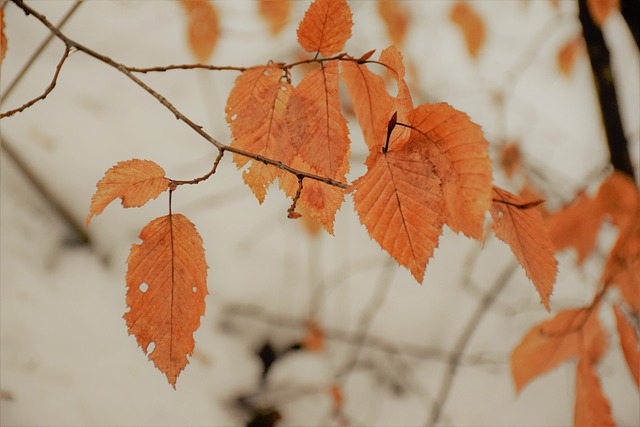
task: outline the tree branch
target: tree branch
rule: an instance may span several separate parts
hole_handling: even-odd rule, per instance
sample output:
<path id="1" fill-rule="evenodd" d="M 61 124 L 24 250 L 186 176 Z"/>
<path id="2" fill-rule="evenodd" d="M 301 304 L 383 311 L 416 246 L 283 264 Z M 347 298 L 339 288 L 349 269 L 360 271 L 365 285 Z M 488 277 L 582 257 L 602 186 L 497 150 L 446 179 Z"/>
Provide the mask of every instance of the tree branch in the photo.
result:
<path id="1" fill-rule="evenodd" d="M 43 15 L 25 4 L 23 0 L 10 0 L 28 15 L 32 15 L 44 25 L 69 48 L 73 48 L 86 54 L 118 70 L 143 89 L 155 98 L 179 120 L 185 123 L 206 140 L 220 151 L 229 151 L 234 153 L 272 166 L 297 176 L 314 180 L 336 187 L 343 189 L 347 189 L 348 185 L 344 183 L 325 177 L 295 169 L 281 162 L 224 144 L 215 139 L 203 130 L 203 127 L 195 123 L 181 112 L 164 97 L 149 86 L 133 74 L 128 67 L 77 42 L 69 38 L 56 27 Z"/>
<path id="2" fill-rule="evenodd" d="M 579 17 L 583 30 L 583 34 L 586 44 L 594 79 L 609 150 L 611 163 L 614 168 L 635 180 L 633 167 L 631 161 L 627 142 L 622 125 L 610 61 L 609 52 L 602 33 L 598 25 L 594 22 L 588 9 L 587 0 L 579 0 Z"/>

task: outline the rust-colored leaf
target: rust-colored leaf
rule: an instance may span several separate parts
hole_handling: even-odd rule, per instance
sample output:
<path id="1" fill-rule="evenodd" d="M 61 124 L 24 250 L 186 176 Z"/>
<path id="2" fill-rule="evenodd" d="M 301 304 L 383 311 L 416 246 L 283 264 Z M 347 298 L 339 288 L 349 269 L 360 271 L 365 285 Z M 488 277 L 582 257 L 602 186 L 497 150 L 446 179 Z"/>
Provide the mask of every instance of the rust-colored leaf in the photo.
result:
<path id="1" fill-rule="evenodd" d="M 616 319 L 616 323 L 621 347 L 631 374 L 640 390 L 640 347 L 639 338 L 635 329 L 629 320 L 618 306 L 614 306 L 614 310 Z"/>
<path id="2" fill-rule="evenodd" d="M 640 191 L 636 186 L 632 178 L 618 171 L 613 171 L 602 183 L 596 197 L 603 210 L 614 225 L 623 233 L 632 221 L 637 220 L 640 216 Z"/>
<path id="3" fill-rule="evenodd" d="M 579 53 L 582 52 L 584 45 L 582 35 L 579 35 L 567 41 L 560 49 L 557 54 L 557 65 L 562 74 L 566 77 L 570 76 Z"/>
<path id="4" fill-rule="evenodd" d="M 602 25 L 612 12 L 620 9 L 620 0 L 587 0 L 588 9 L 593 20 L 598 26 L 602 26 Z"/>
<path id="5" fill-rule="evenodd" d="M 187 218 L 180 214 L 171 214 L 151 221 L 140 233 L 141 244 L 133 244 L 127 261 L 128 269 L 126 277 L 127 287 L 126 305 L 131 309 L 124 314 L 130 336 L 134 335 L 138 343 L 147 355 L 149 351 L 149 345 L 154 342 L 154 347 L 148 356 L 160 371 L 165 374 L 170 384 L 175 388 L 177 378 L 188 362 L 187 355 L 192 355 L 195 343 L 193 335 L 200 324 L 200 317 L 204 314 L 205 306 L 207 267 L 201 238 L 194 226 Z"/>
<path id="6" fill-rule="evenodd" d="M 258 8 L 259 13 L 265 20 L 268 23 L 271 34 L 276 35 L 285 27 L 289 19 L 291 8 L 291 0 L 260 0 Z"/>
<path id="7" fill-rule="evenodd" d="M 418 282 L 422 282 L 426 265 L 438 243 L 445 219 L 444 215 L 445 207 L 441 187 L 441 181 L 429 160 L 428 139 L 416 133 L 403 144 L 390 145 L 387 153 L 380 150 L 373 151 L 366 161 L 368 172 L 353 183 L 354 205 L 362 224 L 367 228 L 369 235 L 401 265 L 409 269 Z"/>
<path id="8" fill-rule="evenodd" d="M 301 158 L 321 175 L 329 178 L 341 180 L 345 162 L 348 157 L 350 144 L 346 119 L 341 114 L 338 90 L 338 64 L 334 60 L 307 75 L 294 90 L 287 107 L 287 124 L 289 129 L 291 143 L 296 147 Z"/>
<path id="9" fill-rule="evenodd" d="M 553 369 L 561 363 L 576 356 L 581 348 L 585 349 L 584 357 L 595 363 L 601 357 L 606 345 L 606 336 L 597 317 L 596 309 L 581 308 L 561 311 L 553 318 L 534 326 L 514 349 L 511 355 L 511 366 L 514 382 L 518 393 L 532 380 Z"/>
<path id="10" fill-rule="evenodd" d="M 640 313 L 640 217 L 621 232 L 609 255 L 600 282 L 607 283 L 611 282 L 619 288 L 624 299 L 634 311 Z"/>
<path id="11" fill-rule="evenodd" d="M 390 76 L 396 81 L 397 87 L 397 93 L 393 100 L 393 104 L 390 112 L 396 115 L 396 121 L 405 124 L 409 122 L 409 115 L 413 109 L 413 103 L 409 88 L 405 80 L 406 71 L 401 53 L 394 45 L 382 50 L 379 61 L 386 66 Z M 401 144 L 410 138 L 411 134 L 410 129 L 403 127 L 396 127 L 390 139 L 389 145 Z M 390 117 L 390 113 L 384 123 L 385 127 Z M 386 142 L 382 140 L 378 143 L 382 145 Z M 371 152 L 374 149 L 370 148 Z"/>
<path id="12" fill-rule="evenodd" d="M 577 365 L 576 382 L 576 393 L 574 417 L 574 427 L 595 427 L 614 426 L 616 425 L 612 417 L 610 405 L 608 400 L 603 392 L 592 361 L 587 358 L 580 357 Z"/>
<path id="13" fill-rule="evenodd" d="M 384 79 L 370 71 L 366 65 L 344 60 L 341 65 L 342 69 L 341 76 L 345 84 L 366 143 L 371 151 L 375 146 L 383 144 L 386 134 L 388 120 L 393 112 L 394 100 L 387 92 Z"/>
<path id="14" fill-rule="evenodd" d="M 500 151 L 500 155 L 499 162 L 506 176 L 510 178 L 516 173 L 521 170 L 523 165 L 522 158 L 519 146 L 516 143 L 510 142 L 501 147 Z"/>
<path id="15" fill-rule="evenodd" d="M 343 49 L 346 42 L 351 36 L 351 31 L 353 24 L 351 11 L 345 0 L 315 0 L 306 12 L 298 28 L 297 33 L 298 41 L 303 48 L 308 52 L 318 52 L 326 58 L 339 52 Z"/>
<path id="16" fill-rule="evenodd" d="M 344 190 L 315 180 L 305 179 L 303 182 L 303 189 L 297 204 L 298 209 L 306 215 L 318 221 L 332 236 L 334 231 L 333 226 L 335 219 L 336 212 L 340 207 L 344 200 Z M 298 189 L 298 180 L 293 174 L 282 174 L 279 179 L 280 187 L 288 197 L 294 197 Z M 317 175 L 318 171 L 311 167 L 298 156 L 290 163 L 291 167 L 304 172 L 312 173 Z M 349 162 L 345 160 L 338 174 L 339 180 L 344 181 Z"/>
<path id="17" fill-rule="evenodd" d="M 488 145 L 479 126 L 471 121 L 468 116 L 445 103 L 425 104 L 419 106 L 409 114 L 410 124 L 426 137 L 429 144 L 435 145 L 441 155 L 430 158 L 442 183 L 447 214 L 446 223 L 454 232 L 461 232 L 470 237 L 481 239 L 483 231 L 484 215 L 491 206 L 492 192 L 492 180 L 491 163 L 488 153 Z"/>
<path id="18" fill-rule="evenodd" d="M 260 66 L 249 69 L 238 76 L 228 98 L 226 108 L 226 117 L 231 129 L 233 147 L 289 164 L 293 158 L 295 153 L 290 141 L 285 119 L 287 107 L 293 88 L 287 81 L 281 79 L 282 70 L 275 66 Z M 243 174 L 243 179 L 252 190 L 261 204 L 264 200 L 267 189 L 280 173 L 276 167 L 252 160 L 251 166 Z M 234 155 L 234 161 L 239 169 L 248 162 L 249 158 L 239 155 Z"/>
<path id="19" fill-rule="evenodd" d="M 182 6 L 187 15 L 188 21 L 188 43 L 191 50 L 199 62 L 206 62 L 211 56 L 214 50 L 220 35 L 219 18 L 216 10 L 213 4 L 208 0 L 179 0 Z"/>
<path id="20" fill-rule="evenodd" d="M 449 19 L 457 26 L 462 33 L 464 37 L 468 53 L 473 58 L 477 58 L 485 40 L 485 26 L 482 18 L 470 3 L 462 0 L 457 0 L 450 11 Z"/>
<path id="21" fill-rule="evenodd" d="M 148 160 L 134 159 L 120 162 L 108 170 L 105 175 L 97 184 L 97 190 L 91 201 L 89 213 L 85 220 L 87 226 L 93 217 L 103 212 L 107 205 L 117 198 L 120 198 L 124 207 L 138 207 L 142 206 L 169 188 L 170 180 L 164 177 L 165 171 L 157 164 Z"/>
<path id="22" fill-rule="evenodd" d="M 312 321 L 308 321 L 306 325 L 307 329 L 306 333 L 303 339 L 302 346 L 306 349 L 310 351 L 318 352 L 324 350 L 324 344 L 325 338 L 324 333 L 320 327 L 316 322 Z"/>
<path id="23" fill-rule="evenodd" d="M 7 39 L 4 32 L 5 27 L 4 18 L 4 9 L 0 7 L 0 66 L 1 66 L 7 50 Z"/>
<path id="24" fill-rule="evenodd" d="M 502 189 L 493 187 L 493 204 L 491 210 L 491 214 L 494 220 L 493 229 L 497 237 L 509 245 L 512 251 L 524 269 L 527 276 L 533 283 L 537 290 L 546 309 L 550 311 L 549 302 L 557 273 L 557 263 L 554 256 L 555 252 L 552 242 L 547 232 L 541 215 L 538 210 L 521 208 L 527 204 L 525 200 Z"/>
<path id="25" fill-rule="evenodd" d="M 398 46 L 402 46 L 404 42 L 408 28 L 409 22 L 409 13 L 407 10 L 404 2 L 396 0 L 378 0 L 377 9 L 379 15 L 385 25 L 388 34 L 392 42 Z"/>

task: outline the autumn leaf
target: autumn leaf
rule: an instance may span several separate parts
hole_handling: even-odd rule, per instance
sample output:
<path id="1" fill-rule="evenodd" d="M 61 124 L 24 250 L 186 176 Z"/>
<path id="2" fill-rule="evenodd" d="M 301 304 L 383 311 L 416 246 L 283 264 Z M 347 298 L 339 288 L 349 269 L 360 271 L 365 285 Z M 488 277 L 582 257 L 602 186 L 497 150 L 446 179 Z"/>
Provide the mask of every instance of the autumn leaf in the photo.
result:
<path id="1" fill-rule="evenodd" d="M 557 64 L 560 71 L 565 77 L 569 77 L 573 69 L 577 57 L 584 47 L 584 42 L 581 34 L 566 42 L 559 50 L 557 56 Z"/>
<path id="2" fill-rule="evenodd" d="M 477 58 L 485 40 L 485 27 L 483 19 L 473 7 L 467 1 L 457 0 L 450 11 L 449 18 L 459 29 L 462 33 L 464 37 L 468 53 L 473 58 Z"/>
<path id="3" fill-rule="evenodd" d="M 392 77 L 396 81 L 398 88 L 397 94 L 395 97 L 395 102 L 392 111 L 397 113 L 398 122 L 407 123 L 408 114 L 413 110 L 413 103 L 409 89 L 405 79 L 406 71 L 401 52 L 394 46 L 390 46 L 382 51 L 379 60 L 383 64 L 387 67 Z M 402 139 L 408 138 L 410 132 L 408 130 L 397 138 Z"/>
<path id="4" fill-rule="evenodd" d="M 307 75 L 295 88 L 287 106 L 287 115 L 286 119 L 290 134 L 290 141 L 296 148 L 301 158 L 322 176 L 340 180 L 344 179 L 344 165 L 349 153 L 349 140 L 347 122 L 341 113 L 338 89 L 338 64 L 333 60 Z"/>
<path id="5" fill-rule="evenodd" d="M 370 150 L 384 142 L 386 136 L 388 120 L 393 112 L 394 99 L 387 92 L 384 79 L 368 69 L 366 65 L 344 60 L 341 64 L 341 77 L 345 84 L 366 143 Z"/>
<path id="6" fill-rule="evenodd" d="M 200 324 L 200 317 L 204 314 L 205 306 L 207 267 L 201 238 L 194 226 L 186 217 L 180 214 L 170 214 L 151 221 L 140 233 L 141 244 L 133 244 L 127 261 L 128 269 L 126 276 L 127 288 L 126 302 L 130 310 L 124 314 L 130 336 L 134 335 L 138 343 L 160 371 L 165 374 L 170 384 L 175 388 L 177 378 L 188 362 L 186 355 L 192 355 L 195 343 L 193 335 Z M 154 343 L 153 351 L 149 350 L 150 343 Z"/>
<path id="7" fill-rule="evenodd" d="M 295 151 L 291 145 L 287 126 L 285 121 L 287 105 L 293 89 L 287 81 L 281 79 L 282 71 L 278 66 L 261 66 L 248 69 L 237 78 L 228 98 L 226 108 L 226 118 L 232 133 L 232 147 L 246 151 L 288 164 L 293 158 Z M 253 160 L 251 166 L 243 174 L 243 178 L 261 204 L 264 200 L 267 189 L 280 173 L 276 167 Z M 248 157 L 235 154 L 234 161 L 239 169 L 249 161 Z"/>
<path id="8" fill-rule="evenodd" d="M 511 178 L 515 173 L 521 170 L 523 165 L 522 158 L 519 146 L 515 143 L 511 142 L 506 144 L 500 148 L 500 152 L 499 163 L 508 179 Z"/>
<path id="9" fill-rule="evenodd" d="M 612 12 L 620 9 L 620 0 L 587 0 L 588 9 L 593 20 L 599 27 L 602 25 Z"/>
<path id="10" fill-rule="evenodd" d="M 117 198 L 120 198 L 124 207 L 138 207 L 142 206 L 169 188 L 170 180 L 164 177 L 165 171 L 157 164 L 148 160 L 134 159 L 120 162 L 108 170 L 105 175 L 97 184 L 97 190 L 91 201 L 89 213 L 85 220 L 85 225 L 89 224 L 93 216 L 101 214 L 108 204 Z"/>
<path id="11" fill-rule="evenodd" d="M 7 48 L 7 39 L 4 33 L 5 26 L 4 19 L 4 9 L 0 7 L 0 67 L 6 54 Z"/>
<path id="12" fill-rule="evenodd" d="M 270 31 L 272 35 L 277 35 L 284 27 L 287 24 L 291 10 L 291 0 L 260 0 L 258 6 L 259 13 L 269 25 Z"/>
<path id="13" fill-rule="evenodd" d="M 324 339 L 325 341 L 324 333 L 320 327 L 316 322 L 312 321 L 308 321 L 306 324 L 307 330 L 305 335 L 303 339 L 302 345 L 305 349 L 310 351 L 317 352 L 324 350 Z"/>
<path id="14" fill-rule="evenodd" d="M 354 205 L 361 222 L 367 229 L 371 237 L 401 265 L 409 269 L 418 282 L 422 282 L 426 265 L 438 243 L 445 219 L 444 214 L 445 207 L 441 187 L 441 181 L 429 159 L 429 141 L 417 133 L 402 144 L 390 145 L 388 151 L 378 150 L 371 152 L 366 161 L 367 173 L 355 181 L 352 186 Z"/>
<path id="15" fill-rule="evenodd" d="M 207 61 L 213 53 L 220 34 L 219 20 L 217 12 L 212 3 L 208 0 L 181 0 L 180 3 L 187 15 L 188 19 L 188 42 L 193 54 L 201 62 Z"/>
<path id="16" fill-rule="evenodd" d="M 353 24 L 351 11 L 345 0 L 315 0 L 310 6 L 306 12 L 297 30 L 297 36 L 299 44 L 308 52 L 317 52 L 326 57 L 336 54 L 342 50 L 346 42 L 351 36 L 351 31 Z"/>
<path id="17" fill-rule="evenodd" d="M 445 103 L 425 104 L 419 106 L 408 115 L 411 126 L 425 136 L 429 143 L 435 145 L 441 155 L 430 157 L 440 178 L 446 206 L 446 222 L 453 231 L 478 239 L 482 237 L 485 212 L 491 207 L 492 189 L 492 180 L 491 163 L 488 153 L 488 145 L 479 126 L 471 121 L 468 116 Z"/>
<path id="18" fill-rule="evenodd" d="M 377 7 L 378 14 L 384 23 L 388 34 L 392 42 L 400 47 L 404 42 L 408 28 L 409 20 L 409 13 L 406 8 L 404 2 L 396 0 L 378 0 Z"/>
<path id="19" fill-rule="evenodd" d="M 528 203 L 523 199 L 504 190 L 493 186 L 493 204 L 491 210 L 491 214 L 494 220 L 493 229 L 497 237 L 509 245 L 512 251 L 524 269 L 527 276 L 533 283 L 537 290 L 546 309 L 550 311 L 549 302 L 557 273 L 557 263 L 554 256 L 555 250 L 546 229 L 540 212 L 535 209 L 521 207 Z"/>
<path id="20" fill-rule="evenodd" d="M 339 413 L 342 409 L 344 402 L 344 397 L 342 392 L 342 388 L 337 384 L 334 384 L 330 387 L 329 392 L 331 396 L 333 410 L 333 414 Z"/>
<path id="21" fill-rule="evenodd" d="M 344 190 L 315 180 L 305 179 L 303 182 L 303 189 L 297 203 L 297 207 L 299 211 L 317 221 L 332 235 L 334 234 L 334 224 L 336 212 L 340 207 L 344 200 Z M 280 187 L 285 193 L 289 197 L 293 198 L 298 190 L 298 181 L 297 177 L 291 174 L 282 174 L 279 179 Z M 301 171 L 311 173 L 317 175 L 318 171 L 304 162 L 298 155 L 291 163 L 291 167 Z M 343 180 L 349 165 L 346 158 L 338 174 Z"/>
<path id="22" fill-rule="evenodd" d="M 616 425 L 612 417 L 609 402 L 603 392 L 592 362 L 588 358 L 580 357 L 577 365 L 576 384 L 576 392 L 574 418 L 574 426 L 579 427 L 591 426 L 595 427 L 612 426 Z"/>
<path id="23" fill-rule="evenodd" d="M 563 362 L 578 355 L 580 348 L 585 347 L 584 357 L 596 363 L 602 355 L 606 346 L 606 338 L 597 316 L 595 309 L 582 308 L 561 311 L 553 318 L 534 326 L 514 349 L 511 355 L 511 369 L 517 393 L 521 391 L 529 382 L 541 375 L 553 369 Z"/>

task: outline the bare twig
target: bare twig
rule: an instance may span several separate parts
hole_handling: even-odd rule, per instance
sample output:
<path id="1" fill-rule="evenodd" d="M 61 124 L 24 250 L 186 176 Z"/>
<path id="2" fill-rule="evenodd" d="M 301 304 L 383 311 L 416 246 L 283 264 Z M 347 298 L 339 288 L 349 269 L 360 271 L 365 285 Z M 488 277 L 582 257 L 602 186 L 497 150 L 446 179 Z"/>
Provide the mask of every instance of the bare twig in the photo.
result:
<path id="1" fill-rule="evenodd" d="M 208 179 L 210 177 L 215 173 L 220 162 L 225 152 L 221 150 L 218 155 L 214 162 L 212 169 L 208 173 L 203 176 L 190 180 L 170 180 L 174 185 L 197 184 Z"/>
<path id="2" fill-rule="evenodd" d="M 49 85 L 41 95 L 27 102 L 21 106 L 15 109 L 7 111 L 7 112 L 0 114 L 0 119 L 11 116 L 17 113 L 21 112 L 30 107 L 36 103 L 46 98 L 51 91 L 55 88 L 59 74 L 61 70 L 64 63 L 68 57 L 71 51 L 70 47 L 66 45 L 63 55 L 58 64 L 52 80 Z"/>
<path id="3" fill-rule="evenodd" d="M 248 69 L 246 67 L 224 66 L 218 66 L 202 64 L 180 64 L 178 65 L 159 66 L 146 68 L 138 67 L 126 67 L 127 70 L 131 72 L 142 73 L 144 74 L 152 72 L 164 72 L 172 70 L 180 70 L 201 69 L 215 71 L 226 71 L 224 70 L 244 72 Z"/>
<path id="4" fill-rule="evenodd" d="M 348 188 L 348 185 L 330 178 L 321 176 L 295 169 L 278 161 L 224 144 L 215 139 L 203 130 L 202 126 L 195 123 L 181 112 L 164 97 L 133 74 L 128 67 L 77 42 L 71 39 L 64 34 L 44 16 L 29 6 L 25 4 L 23 0 L 11 0 L 28 15 L 32 15 L 44 25 L 69 48 L 74 48 L 118 70 L 143 89 L 155 98 L 179 120 L 185 123 L 206 140 L 220 151 L 229 151 L 234 153 L 272 166 L 297 176 L 314 180 L 336 187 L 344 189 Z"/>

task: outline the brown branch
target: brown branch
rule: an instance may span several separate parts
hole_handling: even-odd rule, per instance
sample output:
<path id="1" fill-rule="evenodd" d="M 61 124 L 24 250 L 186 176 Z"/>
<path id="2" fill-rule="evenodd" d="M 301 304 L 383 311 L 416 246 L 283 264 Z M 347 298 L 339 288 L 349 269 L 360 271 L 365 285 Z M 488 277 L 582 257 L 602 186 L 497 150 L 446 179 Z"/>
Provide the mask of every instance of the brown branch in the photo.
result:
<path id="1" fill-rule="evenodd" d="M 72 49 L 67 45 L 63 54 L 63 55 L 58 64 L 52 80 L 49 85 L 41 95 L 27 102 L 21 106 L 15 109 L 7 111 L 7 112 L 0 114 L 0 119 L 11 116 L 17 113 L 21 112 L 30 107 L 36 103 L 46 98 L 51 91 L 55 88 L 59 74 L 61 70 L 64 63 L 68 57 Z"/>
<path id="2" fill-rule="evenodd" d="M 197 184 L 208 179 L 210 177 L 215 173 L 220 162 L 224 154 L 224 150 L 220 150 L 217 157 L 214 162 L 212 169 L 208 173 L 203 176 L 190 180 L 171 180 L 172 185 L 179 186 L 177 185 L 193 184 Z"/>
<path id="3" fill-rule="evenodd" d="M 289 207 L 287 211 L 288 215 L 287 214 L 288 218 L 292 219 L 296 219 L 300 217 L 301 216 L 299 213 L 295 212 L 296 206 L 299 199 L 300 198 L 303 187 L 303 176 L 298 176 L 298 187 L 296 192 L 293 198 L 291 206 Z"/>
<path id="4" fill-rule="evenodd" d="M 325 177 L 295 169 L 281 162 L 224 144 L 215 139 L 203 130 L 202 126 L 195 123 L 181 112 L 164 97 L 149 86 L 129 71 L 128 67 L 77 42 L 71 39 L 64 34 L 56 27 L 44 16 L 25 4 L 23 0 L 11 0 L 28 15 L 32 15 L 44 25 L 69 48 L 73 48 L 86 54 L 118 70 L 143 89 L 155 98 L 179 120 L 185 123 L 206 140 L 220 151 L 229 151 L 234 153 L 272 166 L 297 176 L 314 180 L 336 187 L 343 189 L 347 189 L 348 185 L 344 183 Z"/>
<path id="5" fill-rule="evenodd" d="M 146 68 L 138 67 L 126 67 L 127 70 L 131 72 L 142 73 L 144 74 L 152 72 L 164 72 L 172 70 L 180 70 L 201 69 L 215 71 L 226 71 L 224 70 L 244 72 L 248 69 L 247 67 L 225 66 L 218 66 L 202 64 L 180 64 L 178 65 L 159 66 Z"/>

